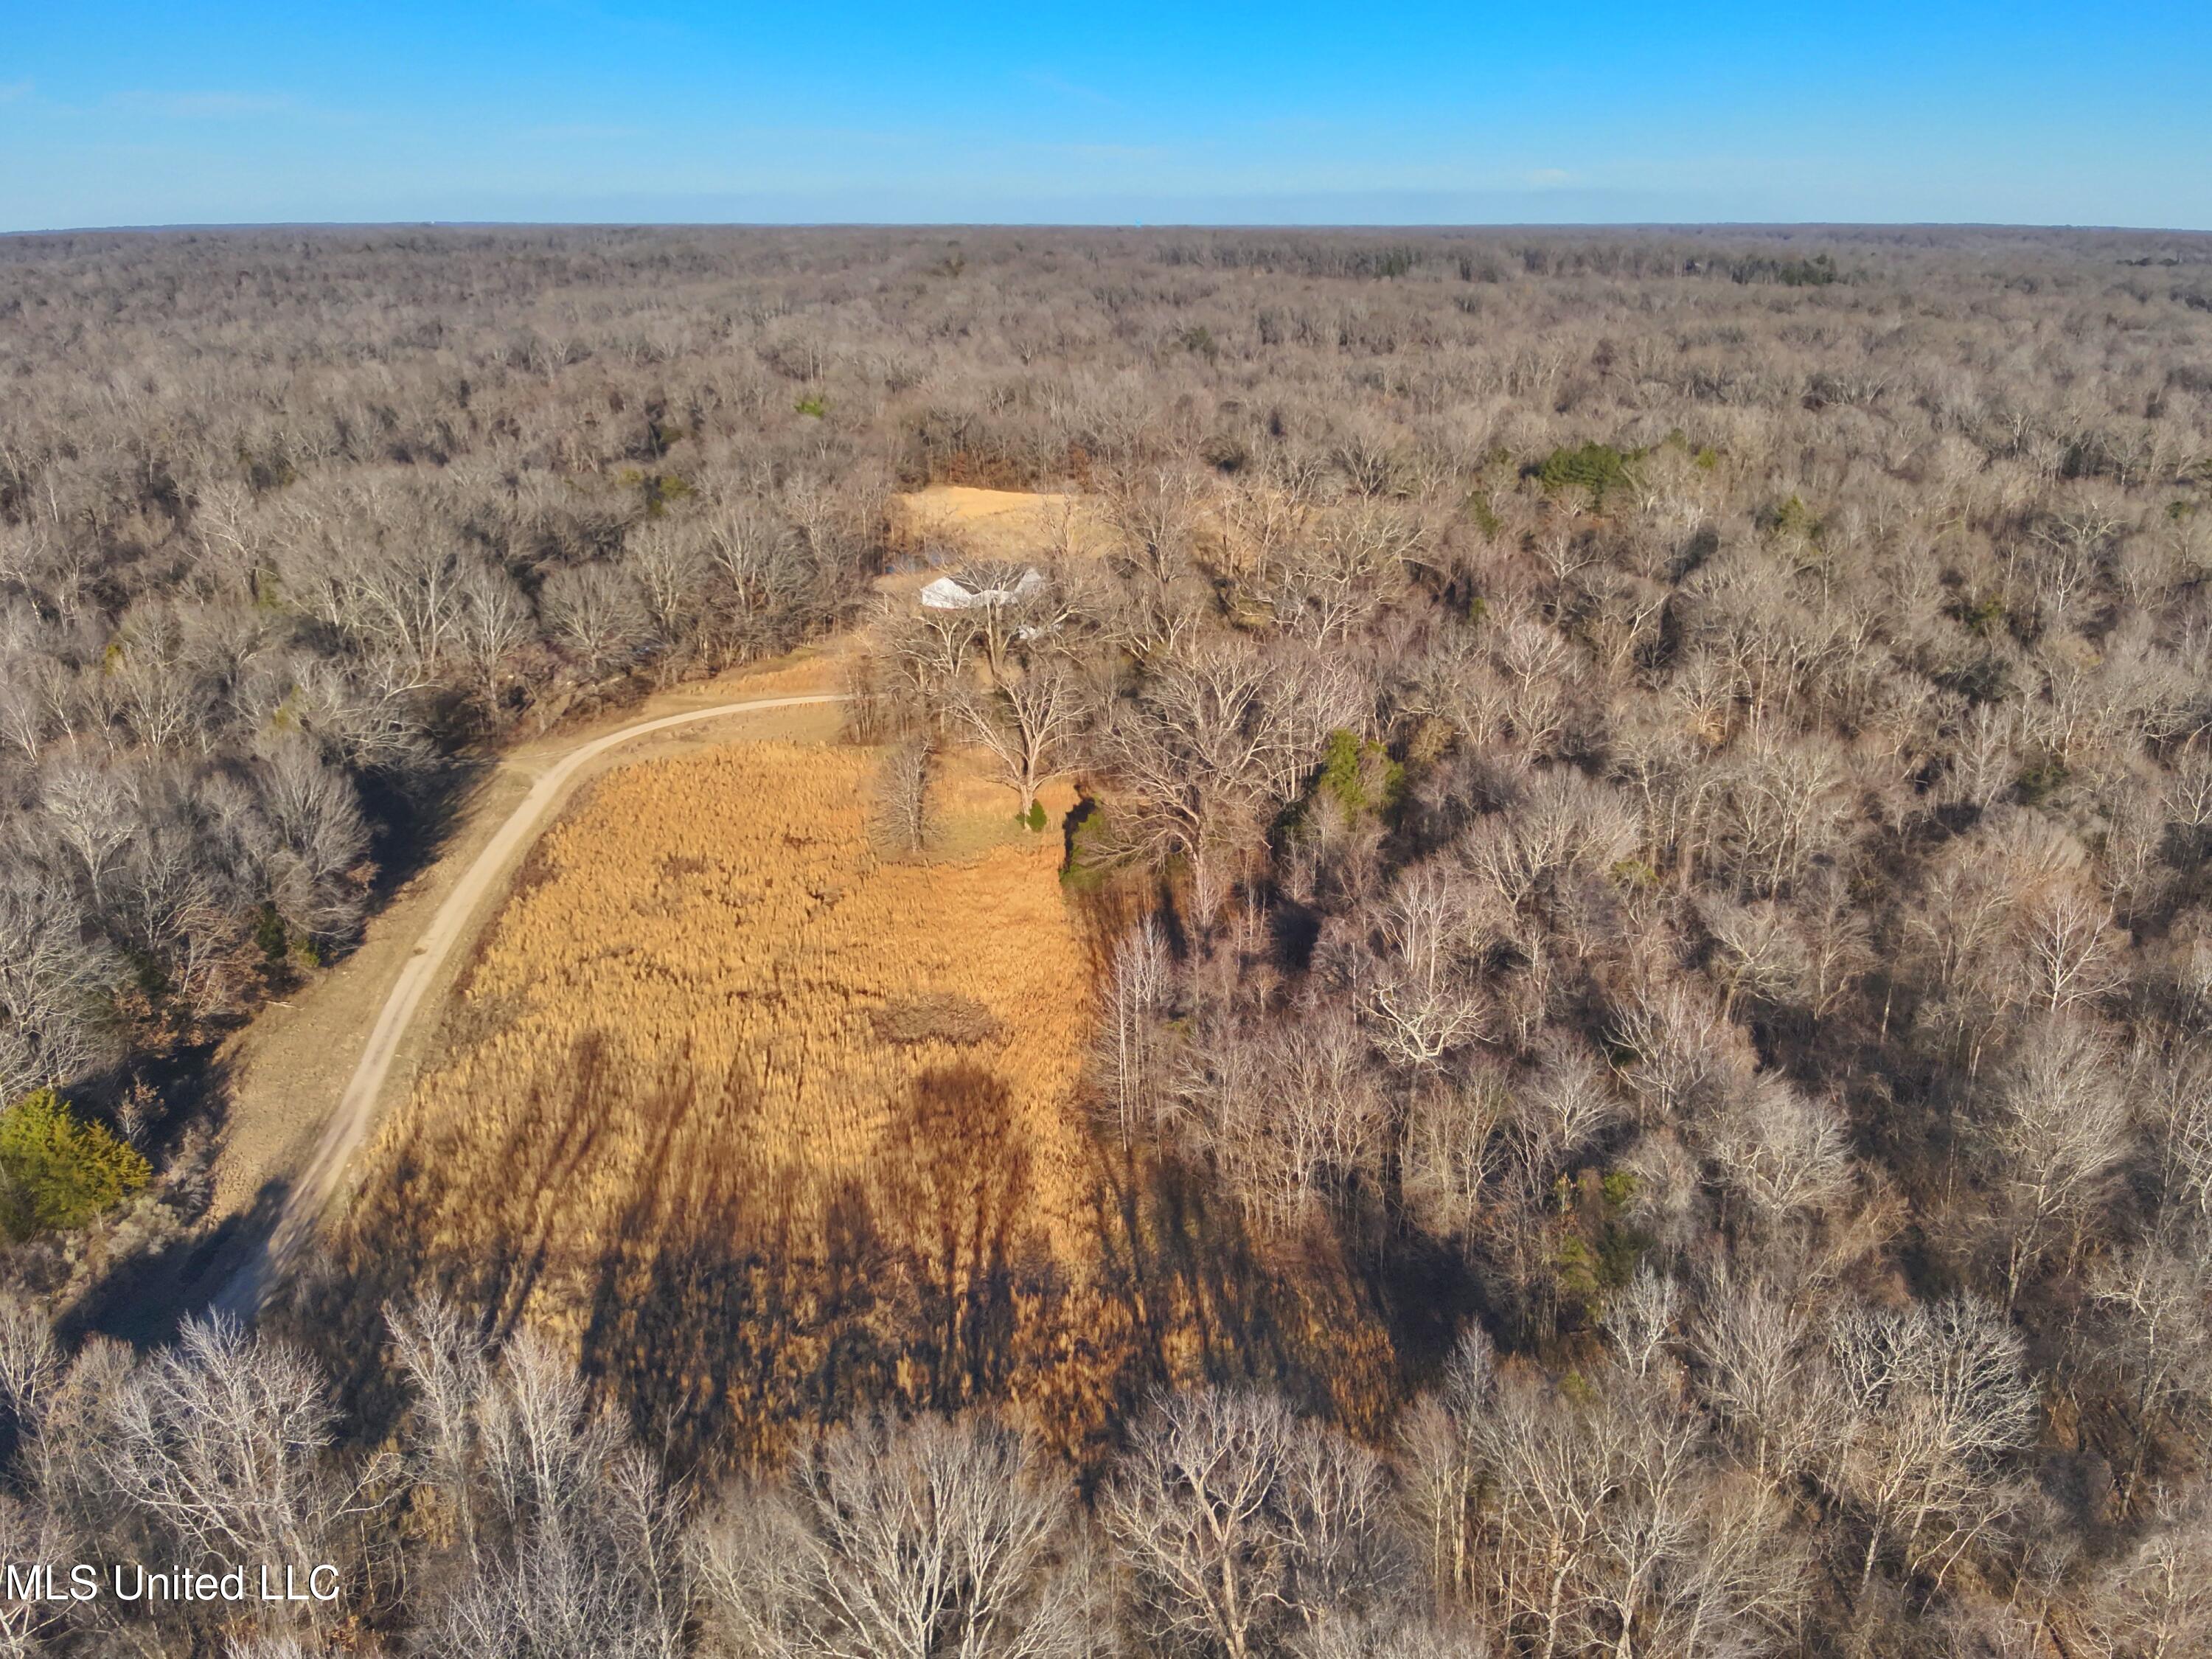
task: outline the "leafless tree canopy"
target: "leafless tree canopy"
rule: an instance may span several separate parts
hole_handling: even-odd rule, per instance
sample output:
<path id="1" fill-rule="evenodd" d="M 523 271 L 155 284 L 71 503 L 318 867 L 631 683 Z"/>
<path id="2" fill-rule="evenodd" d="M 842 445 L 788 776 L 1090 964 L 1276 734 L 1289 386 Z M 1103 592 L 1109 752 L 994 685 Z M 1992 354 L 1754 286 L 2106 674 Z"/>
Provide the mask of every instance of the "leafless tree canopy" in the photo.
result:
<path id="1" fill-rule="evenodd" d="M 2181 1655 L 2204 1651 L 2212 1596 L 2212 240 L 2184 235 L 1861 230 L 1396 233 L 389 230 L 11 238 L 0 258 L 0 1105 L 48 1085 L 154 1163 L 152 1184 L 83 1227 L 17 1226 L 0 1308 L 0 1553 L 10 1560 L 328 1560 L 345 1585 L 335 1607 L 5 1603 L 0 1652 L 958 1655 Z M 931 752 L 980 750 L 1024 812 L 1073 780 L 1066 889 L 1096 927 L 1098 1279 L 1131 1342 L 1073 1325 L 1048 1386 L 972 1389 L 963 1416 L 896 1419 L 845 1388 L 885 1358 L 828 1347 L 786 1456 L 684 1454 L 562 1337 L 427 1297 L 368 1328 L 198 1324 L 142 1352 L 96 1333 L 200 1235 L 227 1031 L 331 961 L 435 842 L 472 759 L 576 713 L 860 623 L 855 729 L 880 740 L 886 841 L 924 845 Z M 893 493 L 947 483 L 1070 499 L 1026 556 L 980 565 L 910 541 Z M 990 604 L 926 611 L 868 584 L 939 558 Z M 1340 1291 L 1298 1327 L 1258 1284 Z M 734 1401 L 755 1379 L 699 1375 L 685 1389 Z M 39 1213 L 10 1164 L 6 1213 Z"/>

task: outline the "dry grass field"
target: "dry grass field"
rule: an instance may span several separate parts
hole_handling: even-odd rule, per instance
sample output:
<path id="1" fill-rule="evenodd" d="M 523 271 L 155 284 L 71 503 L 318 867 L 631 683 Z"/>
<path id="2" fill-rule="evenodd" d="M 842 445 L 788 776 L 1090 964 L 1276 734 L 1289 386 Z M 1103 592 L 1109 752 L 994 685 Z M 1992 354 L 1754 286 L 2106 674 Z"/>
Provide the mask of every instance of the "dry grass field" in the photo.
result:
<path id="1" fill-rule="evenodd" d="M 761 741 L 618 769 L 605 777 L 540 843 L 480 948 L 411 1097 L 388 1121 L 340 1241 L 349 1321 L 388 1295 L 432 1284 L 562 1335 L 640 1416 L 688 1428 L 702 1454 L 744 1459 L 777 1449 L 793 1429 L 873 1399 L 949 1406 L 983 1398 L 1012 1401 L 1070 1447 L 1102 1433 L 1114 1402 L 1166 1376 L 1201 1374 L 1262 1328 L 1260 1353 L 1346 1347 L 1338 1292 L 1255 1287 L 1241 1245 L 1184 1203 L 1131 1200 L 1091 1135 L 1079 1098 L 1094 969 L 1083 927 L 1056 879 L 1060 837 L 1019 830 L 1009 792 L 956 766 L 933 789 L 939 848 L 913 861 L 884 854 L 868 824 L 869 750 Z M 1340 1352 L 1315 1374 L 1363 1375 Z"/>

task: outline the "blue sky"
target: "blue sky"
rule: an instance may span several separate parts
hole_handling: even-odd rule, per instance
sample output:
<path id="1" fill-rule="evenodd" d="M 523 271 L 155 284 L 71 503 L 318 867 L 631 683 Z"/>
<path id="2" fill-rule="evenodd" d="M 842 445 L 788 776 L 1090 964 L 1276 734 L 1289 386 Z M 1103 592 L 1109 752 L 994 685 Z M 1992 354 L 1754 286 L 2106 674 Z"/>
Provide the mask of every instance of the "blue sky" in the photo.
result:
<path id="1" fill-rule="evenodd" d="M 115 3 L 111 0 L 0 0 L 0 231 L 129 223 L 405 220 L 1411 223 L 1699 221 L 1956 221 L 2212 227 L 2212 2 L 1761 4 L 1277 5 L 710 4 L 700 0 L 416 0 Z"/>

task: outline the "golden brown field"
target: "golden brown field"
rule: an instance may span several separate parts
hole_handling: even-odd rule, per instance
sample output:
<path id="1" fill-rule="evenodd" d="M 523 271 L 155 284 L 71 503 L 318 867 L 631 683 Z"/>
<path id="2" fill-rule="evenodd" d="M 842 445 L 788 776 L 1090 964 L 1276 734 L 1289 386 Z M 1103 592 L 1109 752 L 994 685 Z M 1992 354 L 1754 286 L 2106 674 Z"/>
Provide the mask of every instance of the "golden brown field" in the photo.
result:
<path id="1" fill-rule="evenodd" d="M 1086 1021 L 1085 964 L 1049 874 L 1058 849 L 1035 836 L 956 864 L 879 860 L 870 848 L 862 808 L 868 760 L 858 751 L 764 743 L 617 774 L 547 840 L 471 975 L 466 1004 L 501 1014 L 501 1029 L 457 1053 L 418 1090 L 416 1110 L 433 1111 L 444 1097 L 465 1098 L 474 1134 L 511 1146 L 527 1134 L 533 1098 L 592 1069 L 639 1079 L 679 1073 L 694 1098 L 657 1148 L 626 1138 L 574 1167 L 552 1200 L 580 1231 L 604 1237 L 616 1202 L 644 1176 L 697 1184 L 711 1164 L 734 1163 L 813 1215 L 836 1184 L 868 1177 L 896 1148 L 900 1103 L 970 1073 L 1003 1091 L 1033 1169 L 1031 1217 L 1048 1231 L 1065 1224 L 1084 1188 L 1083 1149 L 1067 1103 Z M 1000 1030 L 982 1041 L 882 1039 L 877 1028 L 931 996 L 965 999 L 986 1008 Z"/>
<path id="2" fill-rule="evenodd" d="M 413 1285 L 433 1284 L 562 1335 L 638 1413 L 690 1428 L 702 1452 L 750 1456 L 861 1399 L 938 1404 L 1012 1400 L 1069 1446 L 1097 1435 L 1115 1401 L 1162 1376 L 1206 1370 L 1212 1346 L 1249 1342 L 1255 1317 L 1278 1349 L 1344 1345 L 1342 1309 L 1301 1310 L 1314 1291 L 1256 1297 L 1239 1247 L 1212 1239 L 1200 1210 L 1127 1202 L 1085 1119 L 1078 1093 L 1090 1018 L 1090 947 L 1056 878 L 1060 839 L 1018 829 L 1010 792 L 955 768 L 933 792 L 944 853 L 913 862 L 884 855 L 869 834 L 869 750 L 759 741 L 611 772 L 540 843 L 455 997 L 434 1056 L 382 1133 L 339 1244 L 354 1316 Z"/>

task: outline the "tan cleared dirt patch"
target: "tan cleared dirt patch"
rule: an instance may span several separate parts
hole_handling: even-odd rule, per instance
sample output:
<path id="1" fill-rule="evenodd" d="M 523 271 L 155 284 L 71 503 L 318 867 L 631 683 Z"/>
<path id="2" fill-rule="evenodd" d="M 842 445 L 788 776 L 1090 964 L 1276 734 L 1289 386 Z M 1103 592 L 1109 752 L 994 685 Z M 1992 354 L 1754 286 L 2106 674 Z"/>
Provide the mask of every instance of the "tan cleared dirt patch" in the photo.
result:
<path id="1" fill-rule="evenodd" d="M 915 550 L 939 544 L 974 557 L 1013 560 L 1092 556 L 1102 550 L 1109 538 L 1095 502 L 1073 494 L 1011 491 L 939 483 L 892 498 L 891 516 L 895 539 Z"/>
<path id="2" fill-rule="evenodd" d="M 909 554 L 950 552 L 975 558 L 1012 561 L 1079 560 L 1102 557 L 1120 540 L 1100 497 L 1069 492 L 1024 492 L 939 483 L 891 498 L 889 517 L 893 545 Z M 1191 524 L 1192 544 L 1202 562 L 1227 574 L 1249 575 L 1258 563 L 1262 539 L 1278 545 L 1342 512 L 1340 506 L 1297 502 L 1269 488 L 1248 486 L 1237 492 L 1218 489 L 1194 505 Z M 905 593 L 927 578 L 906 571 L 879 580 L 879 590 Z"/>

